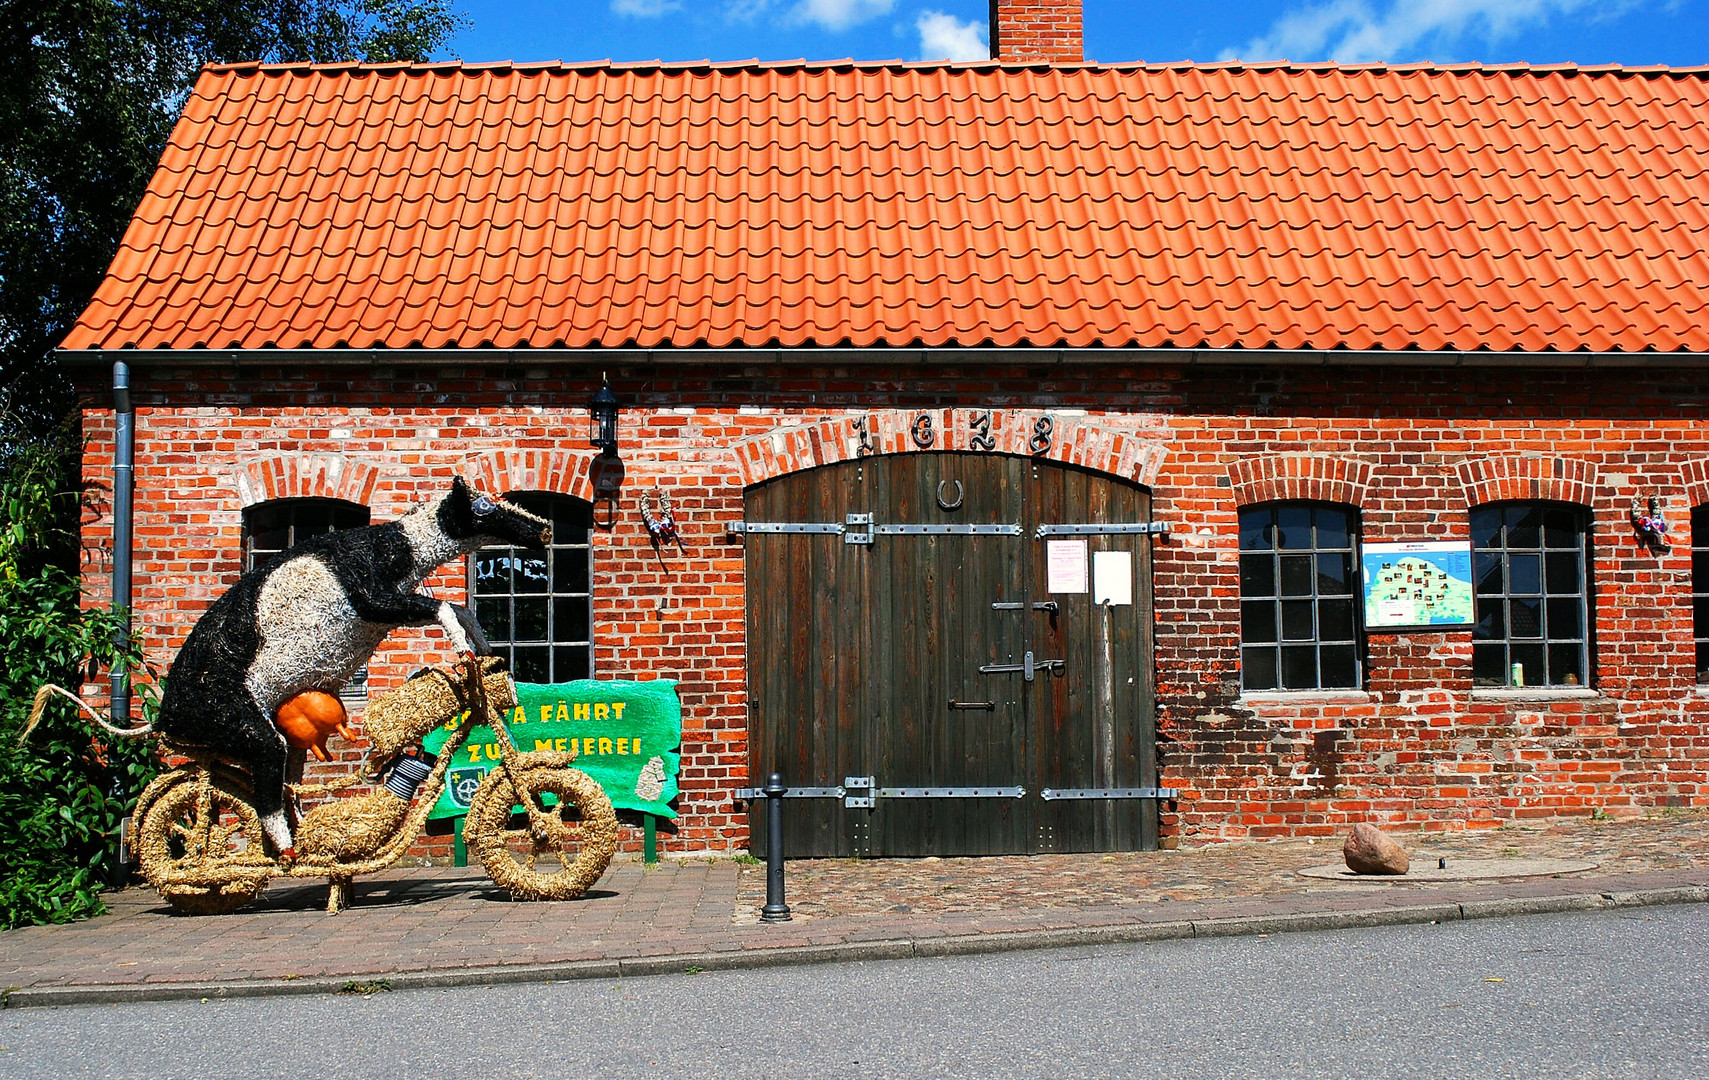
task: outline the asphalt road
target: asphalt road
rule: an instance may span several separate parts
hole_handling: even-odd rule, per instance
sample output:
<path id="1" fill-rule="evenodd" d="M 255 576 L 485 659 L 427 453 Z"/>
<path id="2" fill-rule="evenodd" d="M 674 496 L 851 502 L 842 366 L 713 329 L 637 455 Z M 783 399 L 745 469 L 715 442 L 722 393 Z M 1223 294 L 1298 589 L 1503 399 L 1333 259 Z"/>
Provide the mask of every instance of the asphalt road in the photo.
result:
<path id="1" fill-rule="evenodd" d="M 308 997 L 0 1011 L 0 1077 L 294 1078 L 539 1077 L 733 1078 L 738 1077 L 1160 1077 L 1176 1080 L 1198 1077 L 1709 1077 L 1709 904 L 1262 937 L 1221 938 L 972 957 L 675 975 L 627 980 Z"/>

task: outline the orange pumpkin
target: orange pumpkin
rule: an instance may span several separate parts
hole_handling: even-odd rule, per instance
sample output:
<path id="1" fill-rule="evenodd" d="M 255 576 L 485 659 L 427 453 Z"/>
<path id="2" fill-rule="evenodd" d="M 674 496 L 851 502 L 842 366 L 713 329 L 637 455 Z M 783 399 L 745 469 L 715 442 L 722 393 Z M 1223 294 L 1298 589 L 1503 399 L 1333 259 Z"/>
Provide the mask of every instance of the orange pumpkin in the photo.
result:
<path id="1" fill-rule="evenodd" d="M 290 746 L 311 751 L 319 761 L 331 760 L 325 746 L 328 736 L 335 732 L 347 739 L 355 739 L 354 735 L 346 725 L 347 715 L 340 699 L 335 695 L 313 689 L 296 695 L 281 706 L 275 718 L 275 723 Z"/>

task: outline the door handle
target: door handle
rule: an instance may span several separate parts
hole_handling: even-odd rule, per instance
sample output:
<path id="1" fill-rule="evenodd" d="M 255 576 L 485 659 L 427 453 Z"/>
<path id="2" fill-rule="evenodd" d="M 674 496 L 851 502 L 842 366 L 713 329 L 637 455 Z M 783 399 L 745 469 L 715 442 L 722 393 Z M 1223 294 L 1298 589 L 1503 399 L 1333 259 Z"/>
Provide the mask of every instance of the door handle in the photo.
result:
<path id="1" fill-rule="evenodd" d="M 949 710 L 995 711 L 997 703 L 990 701 L 962 701 L 950 699 L 948 703 Z"/>
<path id="2" fill-rule="evenodd" d="M 1047 611 L 1053 617 L 1059 612 L 1059 606 L 1058 602 L 1051 600 L 1052 601 L 1036 602 L 1032 604 L 1032 610 L 1039 611 Z"/>
<path id="3" fill-rule="evenodd" d="M 1022 673 L 1024 680 L 1030 682 L 1035 680 L 1035 672 L 1042 671 L 1062 677 L 1065 669 L 1065 659 L 1051 659 L 1037 660 L 1030 649 L 1024 655 L 1022 664 L 993 664 L 981 666 L 978 670 L 983 674 L 991 674 Z"/>

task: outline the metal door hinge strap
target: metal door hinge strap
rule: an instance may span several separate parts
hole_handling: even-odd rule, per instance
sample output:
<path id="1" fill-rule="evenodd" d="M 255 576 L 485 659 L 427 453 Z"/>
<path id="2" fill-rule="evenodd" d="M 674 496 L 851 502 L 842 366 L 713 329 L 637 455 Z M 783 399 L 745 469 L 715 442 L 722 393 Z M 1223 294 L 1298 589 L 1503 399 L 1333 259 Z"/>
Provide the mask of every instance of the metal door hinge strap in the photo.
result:
<path id="1" fill-rule="evenodd" d="M 1024 655 L 1022 664 L 990 664 L 981 666 L 978 670 L 983 674 L 991 674 L 1022 673 L 1025 681 L 1034 681 L 1036 672 L 1053 673 L 1061 677 L 1065 670 L 1065 659 L 1052 659 L 1036 660 L 1032 651 L 1027 651 Z"/>
<path id="2" fill-rule="evenodd" d="M 845 544 L 869 546 L 878 535 L 913 536 L 982 536 L 986 535 L 1023 536 L 1022 526 L 1018 524 L 898 524 L 876 523 L 872 514 L 848 514 L 843 522 L 757 522 L 733 521 L 726 524 L 726 533 L 733 535 L 770 534 L 820 534 L 843 535 Z"/>
<path id="3" fill-rule="evenodd" d="M 779 523 L 733 521 L 726 524 L 726 532 L 730 534 L 843 534 L 847 528 L 844 524 L 835 522 Z"/>
<path id="4" fill-rule="evenodd" d="M 1052 536 L 1124 535 L 1164 534 L 1169 532 L 1169 525 L 1164 522 L 1145 522 L 1143 523 L 1041 524 L 1035 530 L 1035 538 L 1041 539 Z"/>
<path id="5" fill-rule="evenodd" d="M 879 788 L 876 794 L 882 798 L 1008 798 L 1019 799 L 1025 796 L 1025 788 L 1020 786 L 1003 786 L 999 787 L 893 787 Z"/>
<path id="6" fill-rule="evenodd" d="M 820 787 L 788 787 L 784 794 L 783 798 L 844 798 L 845 790 L 841 787 Z M 734 796 L 736 801 L 747 801 L 766 797 L 763 788 L 746 787 L 735 789 Z"/>
<path id="7" fill-rule="evenodd" d="M 1179 797 L 1179 789 L 1147 787 L 1143 788 L 1111 788 L 1043 789 L 1040 793 L 1041 798 L 1048 801 L 1063 800 L 1126 799 L 1175 799 Z"/>

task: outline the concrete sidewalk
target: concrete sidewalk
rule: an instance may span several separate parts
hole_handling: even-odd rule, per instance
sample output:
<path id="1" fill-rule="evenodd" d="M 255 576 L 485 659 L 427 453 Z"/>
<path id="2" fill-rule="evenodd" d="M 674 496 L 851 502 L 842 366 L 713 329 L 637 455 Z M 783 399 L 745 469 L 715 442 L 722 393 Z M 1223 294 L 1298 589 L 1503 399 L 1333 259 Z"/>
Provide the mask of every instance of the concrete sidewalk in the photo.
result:
<path id="1" fill-rule="evenodd" d="M 180 917 L 145 887 L 109 894 L 110 914 L 82 923 L 0 933 L 0 992 L 8 1006 L 390 989 L 619 976 L 849 959 L 876 959 L 1183 937 L 1423 922 L 1614 906 L 1709 901 L 1709 819 L 1694 813 L 1623 822 L 1563 822 L 1448 836 L 1399 835 L 1417 865 L 1480 873 L 1543 858 L 1588 861 L 1596 867 L 1570 874 L 1491 880 L 1340 882 L 1304 878 L 1298 871 L 1340 862 L 1339 843 L 1294 841 L 1167 852 L 964 859 L 796 861 L 787 868 L 793 922 L 760 924 L 764 868 L 727 859 L 671 859 L 654 868 L 617 862 L 586 899 L 571 903 L 513 903 L 475 868 L 400 868 L 357 881 L 355 906 L 335 918 L 324 915 L 324 884 L 276 884 L 254 905 L 226 917 Z"/>

